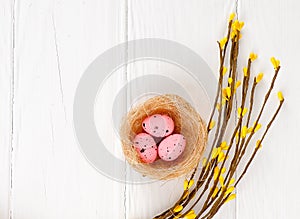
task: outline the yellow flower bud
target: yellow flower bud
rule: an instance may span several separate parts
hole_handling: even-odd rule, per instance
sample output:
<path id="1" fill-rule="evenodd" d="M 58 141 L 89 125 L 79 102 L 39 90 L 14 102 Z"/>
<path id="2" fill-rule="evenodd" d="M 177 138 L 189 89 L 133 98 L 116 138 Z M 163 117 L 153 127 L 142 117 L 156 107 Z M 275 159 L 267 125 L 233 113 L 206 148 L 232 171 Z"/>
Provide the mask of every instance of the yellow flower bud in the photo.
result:
<path id="1" fill-rule="evenodd" d="M 185 198 L 189 195 L 189 191 L 187 190 L 185 190 L 183 195 L 182 200 L 187 199 Z"/>
<path id="2" fill-rule="evenodd" d="M 242 108 L 240 106 L 238 109 L 238 117 L 240 117 L 242 113 Z"/>
<path id="3" fill-rule="evenodd" d="M 214 180 L 216 180 L 218 176 L 220 170 L 218 166 L 217 165 L 214 169 Z"/>
<path id="4" fill-rule="evenodd" d="M 207 158 L 204 157 L 202 162 L 202 166 L 205 167 L 207 163 Z"/>
<path id="5" fill-rule="evenodd" d="M 247 133 L 251 133 L 253 131 L 253 127 L 249 127 L 247 131 Z"/>
<path id="6" fill-rule="evenodd" d="M 228 150 L 229 146 L 228 146 L 226 141 L 224 141 L 220 144 L 220 148 L 223 150 Z"/>
<path id="7" fill-rule="evenodd" d="M 230 187 L 226 190 L 225 195 L 226 196 L 234 191 L 235 188 L 232 186 Z"/>
<path id="8" fill-rule="evenodd" d="M 239 80 L 238 80 L 235 85 L 235 90 L 241 85 L 241 81 Z"/>
<path id="9" fill-rule="evenodd" d="M 281 91 L 280 90 L 277 94 L 278 98 L 280 102 L 284 100 L 284 99 L 283 95 Z"/>
<path id="10" fill-rule="evenodd" d="M 243 126 L 242 129 L 241 133 L 241 137 L 244 138 L 246 137 L 248 128 L 245 126 Z"/>
<path id="11" fill-rule="evenodd" d="M 195 214 L 194 210 L 192 210 L 188 212 L 184 217 L 184 219 L 192 219 L 196 218 L 197 215 Z"/>
<path id="12" fill-rule="evenodd" d="M 219 146 L 218 148 L 214 148 L 212 152 L 212 159 L 216 158 L 219 154 L 221 152 L 221 148 Z"/>
<path id="13" fill-rule="evenodd" d="M 256 132 L 260 129 L 262 125 L 261 124 L 257 124 L 254 130 L 254 132 Z"/>
<path id="14" fill-rule="evenodd" d="M 229 21 L 232 21 L 234 19 L 235 15 L 235 13 L 231 13 L 229 17 Z"/>
<path id="15" fill-rule="evenodd" d="M 246 112 L 247 114 L 248 108 L 243 108 L 243 111 L 241 107 L 239 107 L 238 110 L 238 117 L 242 116 L 240 115 L 245 116 Z"/>
<path id="16" fill-rule="evenodd" d="M 224 66 L 223 65 L 222 73 L 223 77 L 226 73 L 227 71 L 227 68 Z"/>
<path id="17" fill-rule="evenodd" d="M 257 54 L 254 53 L 250 53 L 249 57 L 252 62 L 257 59 Z"/>
<path id="18" fill-rule="evenodd" d="M 237 131 L 235 137 L 236 142 L 237 144 L 240 138 L 240 135 L 239 131 Z"/>
<path id="19" fill-rule="evenodd" d="M 230 201 L 236 198 L 236 195 L 235 194 L 231 194 L 226 200 L 225 203 Z"/>
<path id="20" fill-rule="evenodd" d="M 280 61 L 276 59 L 273 57 L 272 56 L 270 60 L 275 70 L 279 68 L 280 65 Z"/>
<path id="21" fill-rule="evenodd" d="M 246 67 L 243 68 L 244 76 L 247 77 L 248 75 L 248 68 Z"/>
<path id="22" fill-rule="evenodd" d="M 218 162 L 223 162 L 225 158 L 225 155 L 223 151 L 220 151 L 218 158 Z"/>
<path id="23" fill-rule="evenodd" d="M 263 73 L 259 73 L 256 77 L 255 79 L 256 83 L 259 83 L 262 79 L 264 75 Z"/>
<path id="24" fill-rule="evenodd" d="M 212 197 L 215 197 L 219 190 L 219 188 L 217 186 L 214 190 L 213 195 L 212 193 Z"/>
<path id="25" fill-rule="evenodd" d="M 172 210 L 176 213 L 182 211 L 183 207 L 182 205 L 178 205 Z"/>
<path id="26" fill-rule="evenodd" d="M 242 27 L 243 29 L 244 23 L 245 22 L 241 22 L 237 20 L 235 20 L 232 25 L 232 29 L 236 31 L 241 31 Z"/>
<path id="27" fill-rule="evenodd" d="M 213 120 L 212 120 L 209 125 L 209 130 L 213 129 L 215 125 L 215 121 Z"/>
<path id="28" fill-rule="evenodd" d="M 224 166 L 221 171 L 222 175 L 223 174 L 226 172 L 226 168 Z"/>
<path id="29" fill-rule="evenodd" d="M 184 190 L 187 190 L 188 188 L 188 180 L 186 178 L 184 181 Z"/>
<path id="30" fill-rule="evenodd" d="M 260 149 L 262 147 L 261 142 L 261 140 L 257 140 L 256 144 L 256 148 Z"/>
<path id="31" fill-rule="evenodd" d="M 231 88 L 230 87 L 226 87 L 226 89 L 227 97 L 230 98 L 231 96 Z"/>
<path id="32" fill-rule="evenodd" d="M 225 180 L 223 176 L 221 175 L 220 174 L 219 181 L 220 184 L 223 188 L 224 184 L 224 180 Z"/>
<path id="33" fill-rule="evenodd" d="M 191 179 L 188 184 L 188 187 L 186 188 L 190 189 L 194 183 L 194 179 Z"/>
<path id="34" fill-rule="evenodd" d="M 191 214 L 184 216 L 184 219 L 195 219 L 197 215 L 195 214 Z"/>
<path id="35" fill-rule="evenodd" d="M 222 50 L 224 49 L 225 45 L 226 44 L 228 40 L 227 37 L 225 37 L 219 41 L 220 47 Z"/>
<path id="36" fill-rule="evenodd" d="M 237 31 L 233 29 L 230 35 L 230 38 L 233 39 L 234 39 L 237 34 Z"/>

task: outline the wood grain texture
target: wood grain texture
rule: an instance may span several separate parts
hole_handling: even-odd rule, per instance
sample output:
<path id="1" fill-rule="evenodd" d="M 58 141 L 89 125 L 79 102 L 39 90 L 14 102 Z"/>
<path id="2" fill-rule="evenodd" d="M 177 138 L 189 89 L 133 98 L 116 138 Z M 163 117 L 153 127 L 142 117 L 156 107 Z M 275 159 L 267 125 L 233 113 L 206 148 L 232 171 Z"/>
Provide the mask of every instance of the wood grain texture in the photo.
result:
<path id="1" fill-rule="evenodd" d="M 217 77 L 218 61 L 218 49 L 216 41 L 221 38 L 226 32 L 226 25 L 228 14 L 235 9 L 235 1 L 190 1 L 187 3 L 178 0 L 156 1 L 129 0 L 128 20 L 128 40 L 132 40 L 146 38 L 155 38 L 172 40 L 189 47 L 204 59 Z M 184 177 L 178 179 L 139 186 L 128 185 L 127 191 L 128 209 L 128 218 L 132 219 L 145 218 L 151 218 L 154 214 L 160 212 L 174 203 L 181 195 Z M 151 61 L 148 60 L 135 63 L 128 66 L 128 80 L 150 74 L 160 74 L 172 77 L 177 82 L 182 84 L 187 91 L 192 81 L 187 82 L 183 82 L 187 73 L 179 71 L 177 66 L 165 62 Z M 220 211 L 216 218 L 235 218 L 235 202 L 233 201 Z M 182 74 L 178 77 L 173 76 L 179 72 Z M 201 206 L 199 204 L 195 210 L 200 210 Z M 142 207 L 139 203 L 143 200 Z M 209 117 L 203 115 L 206 120 Z M 204 84 L 208 81 L 202 81 Z"/>
<path id="2" fill-rule="evenodd" d="M 157 1 L 153 0 L 67 0 L 63 1 L 57 0 L 1 0 L 0 5 L 0 97 L 1 101 L 0 112 L 0 219 L 83 219 L 113 218 L 140 219 L 150 218 L 172 204 L 180 194 L 184 177 L 164 182 L 155 182 L 141 185 L 123 184 L 107 178 L 95 170 L 85 159 L 78 148 L 72 125 L 73 97 L 79 80 L 87 66 L 100 54 L 113 46 L 126 41 L 144 38 L 156 38 L 172 40 L 189 47 L 202 57 L 217 77 L 218 57 L 217 40 L 223 37 L 226 31 L 226 21 L 230 12 L 237 10 L 239 19 L 246 21 L 241 46 L 239 70 L 243 67 L 250 52 L 258 53 L 259 57 L 253 68 L 255 73 L 264 72 L 265 76 L 257 92 L 258 104 L 261 100 L 273 73 L 269 60 L 272 55 L 281 60 L 282 69 L 263 120 L 263 126 L 267 121 L 277 103 L 276 90 L 281 89 L 287 101 L 256 159 L 246 176 L 237 189 L 237 199 L 224 206 L 215 218 L 242 219 L 290 219 L 298 218 L 298 212 L 300 191 L 298 187 L 300 167 L 298 159 L 300 150 L 297 138 L 300 121 L 298 110 L 300 100 L 299 93 L 298 54 L 300 50 L 300 31 L 296 22 L 300 20 L 300 3 L 295 0 L 275 0 L 271 2 L 267 0 L 206 0 L 191 0 L 186 2 L 178 0 Z M 120 72 L 120 77 L 112 77 L 106 85 L 100 101 L 111 103 L 111 96 L 127 81 L 153 73 L 166 75 L 176 73 L 175 80 L 182 83 L 192 92 L 195 86 L 189 78 L 181 76 L 182 71 L 177 66 L 160 61 L 144 60 L 126 65 Z M 108 140 L 113 142 L 111 152 L 122 158 L 118 140 L 113 137 L 109 131 L 98 126 Z M 132 93 L 133 87 L 129 87 L 127 108 L 136 100 Z M 133 171 L 130 166 L 124 166 L 124 177 L 129 180 Z M 98 104 L 99 113 L 109 113 L 109 109 Z"/>
<path id="3" fill-rule="evenodd" d="M 105 177 L 96 171 L 85 159 L 80 152 L 74 135 L 72 123 L 73 99 L 77 84 L 86 67 L 100 54 L 107 49 L 123 41 L 124 34 L 123 15 L 124 7 L 122 1 L 52 1 L 27 0 L 23 1 L 16 1 L 15 68 L 15 85 L 13 155 L 12 190 L 12 218 L 17 219 L 64 218 L 106 218 L 109 214 L 109 218 L 123 218 L 123 190 L 124 186 Z"/>
<path id="4" fill-rule="evenodd" d="M 12 126 L 11 122 L 12 118 L 12 100 L 13 96 L 12 87 L 12 70 L 13 44 L 13 5 L 11 1 L 5 0 L 0 2 L 0 48 L 0 131 L 1 135 L 0 140 L 0 218 L 5 219 L 9 217 L 11 190 L 10 170 L 11 170 L 10 162 L 12 150 L 11 144 L 12 134 Z"/>
<path id="5" fill-rule="evenodd" d="M 262 94 L 266 91 L 266 87 L 272 76 L 273 72 L 269 57 L 274 56 L 281 60 L 281 71 L 265 115 L 263 119 L 265 126 L 267 120 L 272 114 L 277 104 L 276 92 L 281 89 L 285 96 L 286 102 L 274 126 L 272 127 L 260 153 L 253 164 L 244 180 L 240 184 L 237 197 L 238 204 L 237 218 L 249 219 L 256 218 L 299 218 L 297 209 L 300 204 L 299 198 L 300 192 L 298 188 L 298 182 L 300 179 L 300 165 L 297 156 L 299 149 L 297 141 L 297 134 L 300 118 L 298 111 L 299 105 L 299 87 L 298 60 L 300 29 L 295 27 L 296 23 L 300 18 L 299 12 L 300 6 L 299 1 L 282 1 L 278 0 L 270 2 L 265 0 L 259 1 L 239 1 L 239 17 L 247 23 L 244 30 L 243 49 L 242 53 L 246 55 L 252 51 L 258 53 L 259 58 L 253 67 L 256 74 L 260 71 L 265 72 L 265 78 L 257 95 L 258 99 L 262 99 Z"/>

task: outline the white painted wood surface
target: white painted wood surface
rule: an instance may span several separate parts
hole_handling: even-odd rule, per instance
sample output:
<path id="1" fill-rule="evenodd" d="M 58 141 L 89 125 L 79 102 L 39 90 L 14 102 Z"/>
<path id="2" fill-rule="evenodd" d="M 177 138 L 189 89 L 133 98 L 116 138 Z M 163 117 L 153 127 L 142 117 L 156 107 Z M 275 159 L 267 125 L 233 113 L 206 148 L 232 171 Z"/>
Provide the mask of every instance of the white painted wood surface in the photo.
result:
<path id="1" fill-rule="evenodd" d="M 13 32 L 12 27 L 13 27 L 12 4 L 10 0 L 5 0 L 0 2 L 0 6 L 1 10 L 0 15 L 0 24 L 1 28 L 0 41 L 0 95 L 1 102 L 0 113 L 0 131 L 1 135 L 0 140 L 0 218 L 8 218 L 9 214 L 10 204 L 10 198 L 11 192 L 10 188 L 11 184 L 10 177 L 11 153 L 12 123 L 12 99 L 13 95 L 12 88 L 12 77 L 13 65 L 12 61 L 13 53 L 13 45 L 12 41 L 13 37 Z"/>
<path id="2" fill-rule="evenodd" d="M 116 218 L 139 219 L 149 218 L 171 204 L 180 194 L 172 191 L 182 187 L 182 178 L 171 181 L 142 185 L 122 184 L 107 178 L 93 169 L 81 154 L 76 144 L 72 124 L 73 97 L 78 82 L 86 67 L 100 54 L 114 45 L 129 40 L 151 37 L 173 40 L 188 46 L 202 57 L 215 73 L 218 66 L 217 46 L 215 42 L 225 34 L 225 23 L 229 13 L 237 9 L 239 18 L 246 22 L 242 44 L 241 57 L 246 58 L 251 51 L 258 53 L 259 57 L 254 68 L 256 72 L 265 71 L 265 81 L 271 78 L 272 68 L 268 59 L 273 55 L 280 58 L 283 68 L 275 89 L 282 89 L 287 101 L 262 150 L 245 178 L 238 188 L 237 199 L 224 207 L 215 218 L 244 219 L 298 219 L 300 167 L 298 156 L 300 152 L 297 136 L 300 119 L 297 109 L 299 105 L 299 94 L 298 53 L 300 49 L 300 30 L 296 22 L 300 20 L 300 4 L 295 0 L 276 0 L 271 2 L 266 0 L 223 1 L 217 0 L 193 0 L 189 1 L 169 0 L 160 1 L 148 0 L 81 0 L 42 0 L 1 0 L 0 5 L 0 79 L 0 121 L 0 219 L 48 219 Z M 111 84 L 111 89 L 116 89 L 123 83 L 126 76 L 129 81 L 137 75 L 143 75 L 155 71 L 169 71 L 175 68 L 158 63 L 135 63 L 128 66 L 122 77 Z M 270 106 L 270 112 L 277 102 L 274 94 Z M 112 151 L 120 152 L 119 146 L 115 140 Z M 124 175 L 130 176 L 130 167 L 124 167 Z M 259 92 L 262 94 L 267 83 L 263 82 Z"/>

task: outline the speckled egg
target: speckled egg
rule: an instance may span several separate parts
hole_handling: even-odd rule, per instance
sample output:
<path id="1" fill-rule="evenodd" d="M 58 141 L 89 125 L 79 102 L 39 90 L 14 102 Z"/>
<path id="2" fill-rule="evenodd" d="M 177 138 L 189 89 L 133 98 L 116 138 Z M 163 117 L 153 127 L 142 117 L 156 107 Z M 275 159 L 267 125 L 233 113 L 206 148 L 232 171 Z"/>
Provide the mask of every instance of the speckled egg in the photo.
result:
<path id="1" fill-rule="evenodd" d="M 139 156 L 144 163 L 153 163 L 156 159 L 158 154 L 157 149 L 157 147 L 153 148 L 144 149 L 138 150 L 137 148 L 137 151 L 139 155 Z"/>
<path id="2" fill-rule="evenodd" d="M 140 133 L 136 135 L 133 141 L 133 143 L 134 147 L 140 150 L 143 149 L 153 148 L 157 148 L 156 143 L 153 137 L 150 135 L 146 133 Z"/>
<path id="3" fill-rule="evenodd" d="M 174 134 L 167 137 L 159 144 L 158 149 L 158 154 L 161 159 L 167 161 L 172 161 L 178 158 L 183 152 L 185 148 L 186 144 L 186 140 L 184 136 L 180 134 Z"/>
<path id="4" fill-rule="evenodd" d="M 170 117 L 166 115 L 155 114 L 148 117 L 143 121 L 142 125 L 144 130 L 149 134 L 155 137 L 162 137 L 169 136 L 174 130 L 174 121 Z"/>

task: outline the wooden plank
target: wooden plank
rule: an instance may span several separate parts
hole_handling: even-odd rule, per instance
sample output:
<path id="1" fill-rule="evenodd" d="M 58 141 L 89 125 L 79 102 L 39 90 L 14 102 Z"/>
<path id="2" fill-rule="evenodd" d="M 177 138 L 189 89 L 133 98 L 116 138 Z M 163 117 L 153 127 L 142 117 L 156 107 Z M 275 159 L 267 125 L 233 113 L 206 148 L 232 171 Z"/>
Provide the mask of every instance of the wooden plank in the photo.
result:
<path id="1" fill-rule="evenodd" d="M 12 218 L 16 219 L 27 218 L 35 219 L 58 218 L 123 218 L 124 212 L 124 185 L 107 178 L 95 170 L 86 160 L 78 148 L 73 130 L 72 119 L 74 93 L 81 76 L 90 63 L 101 53 L 124 40 L 124 16 L 125 6 L 123 2 L 117 0 L 67 1 L 52 1 L 27 0 L 16 2 L 16 45 L 15 68 L 14 139 L 13 143 L 14 151 L 12 164 L 13 168 L 13 182 Z M 116 88 L 118 81 L 111 84 L 112 89 Z M 116 149 L 120 146 L 113 144 Z"/>
<path id="2" fill-rule="evenodd" d="M 12 100 L 12 74 L 13 40 L 13 18 L 12 14 L 13 10 L 13 2 L 4 0 L 0 2 L 0 25 L 1 29 L 0 40 L 0 95 L 1 102 L 0 111 L 0 131 L 1 135 L 0 142 L 0 199 L 0 218 L 9 218 L 10 198 L 10 182 L 10 163 L 11 149 L 12 129 L 11 124 L 12 116 L 11 112 L 12 106 L 11 98 Z"/>
<path id="3" fill-rule="evenodd" d="M 187 2 L 177 1 L 153 1 L 129 0 L 128 21 L 128 40 L 133 40 L 145 38 L 155 38 L 171 40 L 187 46 L 201 56 L 216 75 L 211 77 L 217 77 L 218 61 L 218 49 L 216 41 L 222 38 L 226 32 L 226 24 L 228 16 L 235 8 L 235 1 L 191 1 Z M 150 218 L 172 204 L 179 196 L 182 191 L 184 177 L 164 182 L 161 181 L 150 184 L 138 185 L 127 185 L 127 198 L 128 218 Z M 159 74 L 168 77 L 172 74 L 173 80 L 184 86 L 184 89 L 191 91 L 193 79 L 186 77 L 187 73 L 182 71 L 177 65 L 167 63 L 163 61 L 147 60 L 143 60 L 128 65 L 128 80 L 132 80 L 137 77 L 141 77 L 151 74 Z M 233 201 L 221 210 L 216 218 L 235 218 L 235 202 Z M 201 110 L 207 103 L 204 101 L 199 104 Z M 129 101 L 134 102 L 135 96 L 133 95 Z M 208 115 L 203 115 L 206 120 Z M 145 80 L 145 86 L 148 81 Z"/>
<path id="4" fill-rule="evenodd" d="M 280 60 L 282 65 L 281 71 L 275 86 L 275 91 L 271 96 L 271 101 L 267 108 L 263 121 L 263 125 L 266 125 L 267 120 L 272 114 L 277 104 L 276 91 L 282 90 L 286 98 L 286 102 L 284 107 L 273 127 L 272 127 L 260 153 L 251 167 L 246 177 L 239 185 L 237 199 L 238 206 L 237 211 L 237 218 L 247 219 L 258 218 L 270 219 L 273 218 L 298 218 L 298 211 L 300 190 L 295 188 L 298 187 L 300 164 L 299 166 L 298 155 L 300 150 L 297 143 L 298 124 L 300 119 L 298 111 L 299 105 L 299 96 L 297 90 L 299 78 L 298 69 L 298 52 L 300 48 L 299 40 L 300 36 L 299 28 L 295 28 L 296 21 L 300 19 L 299 11 L 300 5 L 298 1 L 284 1 L 276 0 L 271 3 L 267 0 L 257 1 L 246 1 L 239 1 L 239 15 L 240 19 L 245 21 L 244 39 L 242 41 L 244 58 L 252 51 L 258 53 L 259 58 L 253 67 L 256 74 L 260 71 L 265 72 L 265 77 L 263 83 L 259 89 L 257 95 L 257 99 L 261 103 L 264 93 L 273 74 L 270 57 L 274 56 Z"/>
<path id="5" fill-rule="evenodd" d="M 168 39 L 182 43 L 198 53 L 208 64 L 213 71 L 217 73 L 218 61 L 216 41 L 225 35 L 225 23 L 228 15 L 235 7 L 235 1 L 190 1 L 186 3 L 179 1 L 132 1 L 127 2 L 115 1 L 48 1 L 27 0 L 16 2 L 15 10 L 16 24 L 14 66 L 11 66 L 12 44 L 12 2 L 1 1 L 0 25 L 3 33 L 0 37 L 0 57 L 1 121 L 0 130 L 2 134 L 0 152 L 0 218 L 8 218 L 10 208 L 12 218 L 105 218 L 149 218 L 167 207 L 177 199 L 182 187 L 183 178 L 165 182 L 158 182 L 141 185 L 121 184 L 106 178 L 93 169 L 83 157 L 77 147 L 72 126 L 72 112 L 73 96 L 78 82 L 84 70 L 95 57 L 107 49 L 127 39 L 131 40 L 149 37 Z M 295 1 L 289 2 L 277 0 L 270 5 L 266 0 L 239 1 L 239 18 L 246 22 L 242 44 L 241 56 L 245 61 L 250 51 L 258 52 L 259 57 L 254 68 L 255 72 L 265 71 L 265 79 L 257 94 L 262 94 L 272 74 L 272 68 L 269 63 L 270 56 L 275 55 L 280 59 L 283 67 L 276 89 L 282 88 L 288 102 L 281 113 L 253 166 L 238 188 L 237 199 L 224 207 L 215 218 L 297 218 L 297 212 L 299 192 L 296 188 L 299 180 L 299 168 L 297 141 L 299 96 L 296 90 L 298 85 L 297 62 L 300 33 L 293 22 L 299 20 L 299 4 Z M 127 65 L 128 80 L 151 73 L 163 73 L 167 76 L 169 72 L 181 72 L 177 66 L 167 63 L 150 60 Z M 120 88 L 124 81 L 122 77 L 110 85 L 112 90 Z M 9 206 L 10 174 L 10 166 L 12 166 L 12 187 L 11 206 Z M 11 112 L 12 106 L 14 122 L 13 136 L 11 136 Z M 115 144 L 111 151 L 121 156 L 119 146 Z M 271 97 L 270 110 L 276 103 L 276 94 Z M 130 167 L 126 167 L 126 178 L 130 178 L 132 172 Z M 10 165 L 10 144 L 11 138 L 13 151 Z M 129 95 L 129 105 L 133 102 L 133 97 Z M 10 92 L 12 83 L 14 87 L 14 94 Z M 13 67 L 14 78 L 11 83 L 12 71 Z M 14 106 L 10 104 L 14 95 Z M 247 62 L 241 61 L 240 68 Z M 258 101 L 263 98 L 258 95 Z M 265 124 L 268 118 L 263 118 Z"/>

